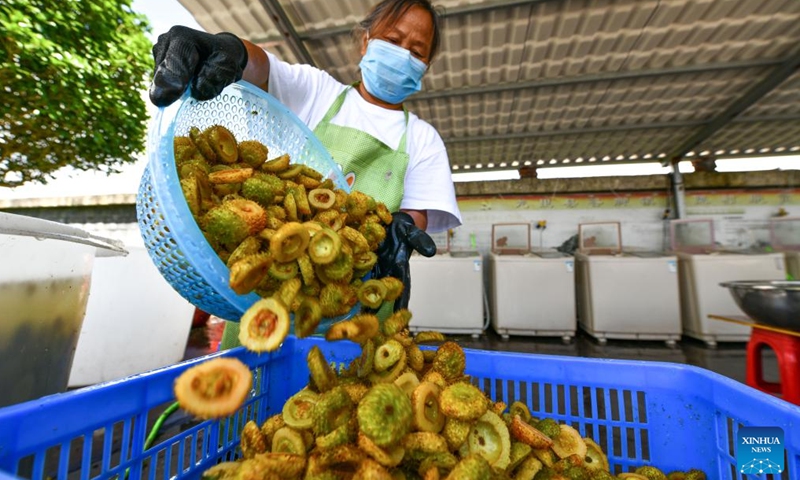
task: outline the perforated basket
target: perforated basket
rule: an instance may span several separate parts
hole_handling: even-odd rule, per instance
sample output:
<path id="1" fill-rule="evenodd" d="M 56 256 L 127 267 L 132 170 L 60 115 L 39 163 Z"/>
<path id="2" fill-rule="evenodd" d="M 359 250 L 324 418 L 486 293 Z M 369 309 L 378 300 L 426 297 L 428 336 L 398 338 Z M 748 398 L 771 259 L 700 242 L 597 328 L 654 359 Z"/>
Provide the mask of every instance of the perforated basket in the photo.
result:
<path id="1" fill-rule="evenodd" d="M 308 165 L 332 180 L 337 187 L 349 192 L 349 188 L 340 170 L 324 147 L 304 123 L 275 98 L 262 90 L 246 82 L 238 82 L 227 87 L 220 95 L 209 101 L 197 101 L 186 94 L 178 101 L 168 107 L 159 109 L 150 124 L 147 147 L 148 164 L 144 172 L 137 197 L 137 220 L 147 251 L 163 276 L 181 296 L 205 312 L 230 321 L 238 321 L 247 308 L 260 298 L 254 293 L 239 295 L 228 286 L 229 270 L 205 239 L 191 213 L 183 195 L 174 161 L 173 137 L 187 135 L 192 126 L 202 129 L 217 123 L 227 127 L 238 140 L 258 140 L 268 147 L 271 158 L 287 153 L 293 162 Z M 327 319 L 320 325 L 323 330 L 336 319 Z"/>

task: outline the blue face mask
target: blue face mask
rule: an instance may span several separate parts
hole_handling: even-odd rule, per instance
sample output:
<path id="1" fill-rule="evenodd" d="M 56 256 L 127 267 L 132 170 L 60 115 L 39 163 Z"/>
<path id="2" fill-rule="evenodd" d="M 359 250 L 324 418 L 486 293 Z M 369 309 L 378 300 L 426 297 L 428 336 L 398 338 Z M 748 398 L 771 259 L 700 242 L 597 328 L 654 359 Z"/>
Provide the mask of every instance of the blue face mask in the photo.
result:
<path id="1" fill-rule="evenodd" d="M 422 85 L 421 80 L 427 68 L 426 64 L 413 56 L 408 50 L 379 39 L 373 39 L 368 42 L 367 50 L 359 64 L 365 88 L 374 97 L 391 104 L 399 104 L 412 94 L 420 91 Z"/>

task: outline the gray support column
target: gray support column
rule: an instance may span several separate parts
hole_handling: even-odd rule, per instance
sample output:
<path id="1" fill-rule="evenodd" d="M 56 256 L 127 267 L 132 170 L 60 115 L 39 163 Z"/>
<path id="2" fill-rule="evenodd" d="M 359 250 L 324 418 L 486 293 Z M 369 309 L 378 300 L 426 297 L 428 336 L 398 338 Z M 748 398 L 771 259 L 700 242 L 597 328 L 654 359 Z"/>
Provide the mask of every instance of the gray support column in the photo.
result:
<path id="1" fill-rule="evenodd" d="M 677 162 L 673 162 L 672 165 L 671 180 L 671 184 L 673 196 L 674 219 L 682 219 L 686 217 L 685 188 L 683 180 L 683 176 L 679 169 Z"/>

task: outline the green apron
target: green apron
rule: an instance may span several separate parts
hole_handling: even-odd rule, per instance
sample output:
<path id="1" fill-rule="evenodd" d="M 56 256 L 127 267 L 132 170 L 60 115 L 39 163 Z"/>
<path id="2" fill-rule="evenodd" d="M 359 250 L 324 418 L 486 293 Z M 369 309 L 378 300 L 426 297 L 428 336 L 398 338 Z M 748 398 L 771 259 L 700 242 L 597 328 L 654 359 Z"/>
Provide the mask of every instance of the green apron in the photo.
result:
<path id="1" fill-rule="evenodd" d="M 399 211 L 404 191 L 404 180 L 409 160 L 406 150 L 406 136 L 408 124 L 408 111 L 403 107 L 406 129 L 402 135 L 397 151 L 392 149 L 378 139 L 358 129 L 331 124 L 330 122 L 340 110 L 352 85 L 346 88 L 334 101 L 323 118 L 314 130 L 315 135 L 327 149 L 335 161 L 341 168 L 352 189 L 361 191 L 384 203 L 391 212 Z M 226 322 L 220 348 L 224 350 L 240 345 L 238 338 L 239 322 Z M 379 310 L 377 316 L 383 320 L 393 312 L 393 303 L 385 302 Z"/>

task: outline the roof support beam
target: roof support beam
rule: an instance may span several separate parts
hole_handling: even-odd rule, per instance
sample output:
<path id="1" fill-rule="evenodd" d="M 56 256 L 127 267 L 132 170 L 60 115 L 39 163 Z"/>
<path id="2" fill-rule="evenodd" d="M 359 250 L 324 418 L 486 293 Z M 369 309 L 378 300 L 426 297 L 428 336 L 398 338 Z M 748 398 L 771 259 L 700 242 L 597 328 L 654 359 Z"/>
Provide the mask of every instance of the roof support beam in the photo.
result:
<path id="1" fill-rule="evenodd" d="M 595 161 L 589 161 L 575 162 L 574 159 L 568 163 L 557 161 L 553 163 L 550 161 L 527 159 L 529 160 L 520 160 L 521 157 L 499 161 L 493 161 L 494 167 L 488 167 L 486 162 L 484 161 L 481 168 L 477 168 L 475 164 L 450 156 L 450 162 L 454 173 L 500 171 L 533 166 L 537 169 L 542 169 L 562 167 L 596 166 L 599 165 L 620 165 L 649 164 L 660 163 L 661 159 L 656 157 L 648 158 L 639 158 L 635 160 L 628 159 L 618 160 L 611 158 L 607 160 L 596 158 Z M 797 152 L 783 151 L 785 152 L 771 152 L 764 155 L 775 156 L 780 156 L 797 155 Z M 753 156 L 740 154 L 736 155 L 726 154 L 725 158 L 744 158 Z M 768 172 L 748 172 L 762 174 Z M 778 172 L 779 175 L 786 175 L 782 172 Z M 544 161 L 540 165 L 538 161 Z M 791 178 L 787 182 L 791 183 Z"/>
<path id="2" fill-rule="evenodd" d="M 721 113 L 710 121 L 702 128 L 682 143 L 667 155 L 666 161 L 673 163 L 680 161 L 685 155 L 726 125 L 736 117 L 763 97 L 797 71 L 800 66 L 800 49 L 795 54 L 787 59 L 775 68 L 772 72 L 746 92 Z"/>
<path id="3" fill-rule="evenodd" d="M 445 9 L 441 16 L 442 19 L 477 13 L 483 13 L 503 9 L 549 2 L 558 0 L 503 0 L 499 1 L 487 1 L 477 4 L 466 5 Z M 319 40 L 330 37 L 350 33 L 356 25 L 354 24 L 345 25 L 304 32 L 297 36 L 302 40 Z M 274 37 L 254 38 L 254 43 L 266 43 L 280 40 Z"/>
<path id="4" fill-rule="evenodd" d="M 479 3 L 469 4 L 455 7 L 448 9 L 444 9 L 442 16 L 444 18 L 459 16 L 478 13 L 484 13 L 492 11 L 525 6 L 537 4 L 541 4 L 560 0 L 492 0 Z"/>
<path id="5" fill-rule="evenodd" d="M 269 15 L 284 38 L 279 39 L 286 41 L 289 47 L 301 63 L 316 66 L 314 61 L 311 55 L 305 46 L 302 39 L 287 16 L 286 12 L 280 4 L 279 0 L 260 0 L 261 5 Z"/>
<path id="6" fill-rule="evenodd" d="M 514 133 L 465 137 L 450 137 L 442 139 L 446 144 L 469 143 L 487 141 L 496 141 L 517 140 L 530 138 L 551 137 L 559 136 L 622 132 L 640 130 L 690 128 L 708 125 L 709 122 L 702 120 L 694 121 L 670 122 L 636 125 L 618 125 L 572 129 Z M 800 115 L 773 115 L 771 116 L 745 117 L 733 119 L 730 123 L 747 123 L 800 121 Z"/>
<path id="7" fill-rule="evenodd" d="M 496 85 L 490 85 L 478 87 L 467 87 L 447 90 L 417 93 L 408 101 L 427 100 L 455 96 L 494 93 L 551 87 L 556 87 L 596 82 L 626 80 L 673 75 L 702 73 L 729 70 L 768 67 L 772 67 L 783 64 L 786 60 L 763 60 L 731 62 L 716 64 L 690 66 L 623 72 L 612 72 L 564 78 L 542 79 Z"/>
<path id="8" fill-rule="evenodd" d="M 785 122 L 800 121 L 800 115 L 790 115 L 770 115 L 766 116 L 744 117 L 738 117 L 731 120 L 731 123 L 746 123 L 769 122 Z"/>
<path id="9" fill-rule="evenodd" d="M 575 129 L 542 131 L 532 132 L 523 132 L 503 134 L 474 136 L 468 137 L 451 137 L 443 139 L 446 144 L 467 143 L 486 141 L 496 141 L 517 140 L 531 138 L 604 133 L 622 132 L 626 131 L 656 129 L 671 129 L 696 127 L 706 123 L 703 121 L 686 121 L 684 122 L 667 122 L 637 125 L 617 125 L 597 127 L 591 127 Z"/>

